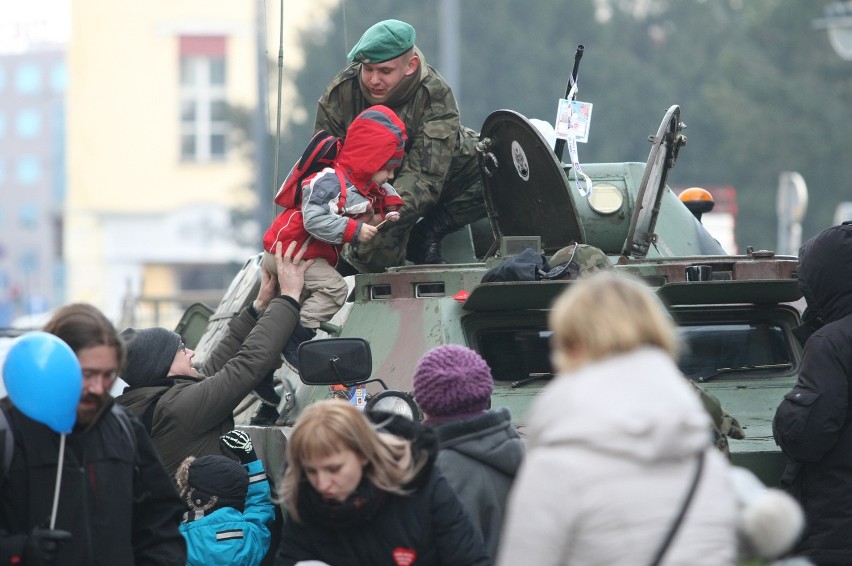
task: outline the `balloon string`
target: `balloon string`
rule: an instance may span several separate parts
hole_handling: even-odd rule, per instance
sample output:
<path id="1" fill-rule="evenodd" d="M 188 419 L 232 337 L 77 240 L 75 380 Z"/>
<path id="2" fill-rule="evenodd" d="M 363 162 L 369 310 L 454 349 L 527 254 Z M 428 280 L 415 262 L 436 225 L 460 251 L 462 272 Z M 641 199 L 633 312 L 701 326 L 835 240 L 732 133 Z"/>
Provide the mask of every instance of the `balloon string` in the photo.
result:
<path id="1" fill-rule="evenodd" d="M 64 458 L 65 443 L 66 435 L 61 433 L 57 471 L 57 473 L 51 518 L 50 523 L 50 528 L 52 531 L 55 527 L 58 505 L 59 494 L 60 492 L 61 480 Z"/>

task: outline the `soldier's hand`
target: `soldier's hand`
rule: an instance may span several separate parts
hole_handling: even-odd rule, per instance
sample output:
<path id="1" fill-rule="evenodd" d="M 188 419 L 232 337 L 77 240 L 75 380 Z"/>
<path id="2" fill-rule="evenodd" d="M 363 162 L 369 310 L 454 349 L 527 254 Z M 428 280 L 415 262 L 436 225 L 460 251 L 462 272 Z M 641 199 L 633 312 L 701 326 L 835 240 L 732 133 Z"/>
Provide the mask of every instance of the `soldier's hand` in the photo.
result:
<path id="1" fill-rule="evenodd" d="M 224 450 L 233 454 L 237 457 L 242 464 L 246 464 L 253 461 L 258 460 L 252 444 L 251 437 L 245 432 L 241 430 L 235 429 L 219 437 L 220 444 Z"/>
<path id="2" fill-rule="evenodd" d="M 308 241 L 307 239 L 300 249 L 293 256 L 296 245 L 296 241 L 291 242 L 282 256 L 282 246 L 281 242 L 276 243 L 275 252 L 278 282 L 281 295 L 288 296 L 299 301 L 304 284 L 304 271 L 314 263 L 313 258 L 303 262 L 302 259 L 307 249 Z"/>
<path id="3" fill-rule="evenodd" d="M 64 530 L 35 527 L 30 534 L 25 545 L 24 552 L 24 563 L 28 565 L 47 566 L 55 563 L 57 555 L 63 542 L 71 539 L 73 535 L 69 532 Z"/>
<path id="4" fill-rule="evenodd" d="M 364 223 L 362 223 L 361 227 L 358 234 L 358 242 L 362 243 L 367 242 L 374 238 L 378 232 L 378 229 L 374 226 Z"/>

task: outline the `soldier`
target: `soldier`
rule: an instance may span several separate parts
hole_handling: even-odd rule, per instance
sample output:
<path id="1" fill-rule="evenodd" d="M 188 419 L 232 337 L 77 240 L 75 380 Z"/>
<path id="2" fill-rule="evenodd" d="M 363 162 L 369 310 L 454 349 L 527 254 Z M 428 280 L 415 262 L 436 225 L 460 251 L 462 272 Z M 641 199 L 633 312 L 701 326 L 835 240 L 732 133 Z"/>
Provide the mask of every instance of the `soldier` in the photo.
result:
<path id="1" fill-rule="evenodd" d="M 344 138 L 347 128 L 361 111 L 376 104 L 386 105 L 402 118 L 409 136 L 404 159 L 394 184 L 405 203 L 398 222 L 386 226 L 376 237 L 354 249 L 348 246 L 343 257 L 360 272 L 381 272 L 388 267 L 401 265 L 406 258 L 416 263 L 446 263 L 441 254 L 441 239 L 473 221 L 486 217 L 475 147 L 478 137 L 476 132 L 460 124 L 459 111 L 450 87 L 436 70 L 428 64 L 415 43 L 415 30 L 411 25 L 397 20 L 385 20 L 369 28 L 347 56 L 351 63 L 332 80 L 318 103 L 315 131 L 323 130 Z"/>

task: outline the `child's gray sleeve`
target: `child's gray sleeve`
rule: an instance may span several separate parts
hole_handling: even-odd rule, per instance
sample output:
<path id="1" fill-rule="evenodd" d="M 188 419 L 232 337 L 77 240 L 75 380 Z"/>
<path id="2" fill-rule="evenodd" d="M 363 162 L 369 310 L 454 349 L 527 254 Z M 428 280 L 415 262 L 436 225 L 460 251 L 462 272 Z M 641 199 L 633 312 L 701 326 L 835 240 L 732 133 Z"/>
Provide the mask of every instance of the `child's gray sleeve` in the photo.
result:
<path id="1" fill-rule="evenodd" d="M 386 196 L 394 196 L 399 197 L 399 194 L 395 188 L 389 183 L 385 183 L 381 186 L 386 192 Z"/>
<path id="2" fill-rule="evenodd" d="M 351 219 L 337 214 L 337 206 L 340 196 L 339 180 L 333 172 L 329 175 L 317 175 L 307 186 L 303 187 L 303 199 L 302 204 L 303 220 L 306 231 L 317 239 L 334 244 L 344 243 L 343 239 L 347 226 Z"/>

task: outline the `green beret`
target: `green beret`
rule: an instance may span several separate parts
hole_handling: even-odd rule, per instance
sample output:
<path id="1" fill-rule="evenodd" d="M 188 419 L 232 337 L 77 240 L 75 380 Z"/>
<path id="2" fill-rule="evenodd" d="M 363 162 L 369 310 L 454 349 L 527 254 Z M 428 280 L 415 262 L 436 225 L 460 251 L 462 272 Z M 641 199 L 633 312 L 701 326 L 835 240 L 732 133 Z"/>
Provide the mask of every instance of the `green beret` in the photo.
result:
<path id="1" fill-rule="evenodd" d="M 378 23 L 368 28 L 348 55 L 348 61 L 366 63 L 378 63 L 390 60 L 400 56 L 413 47 L 415 42 L 415 29 L 410 25 L 399 20 L 389 19 Z"/>

